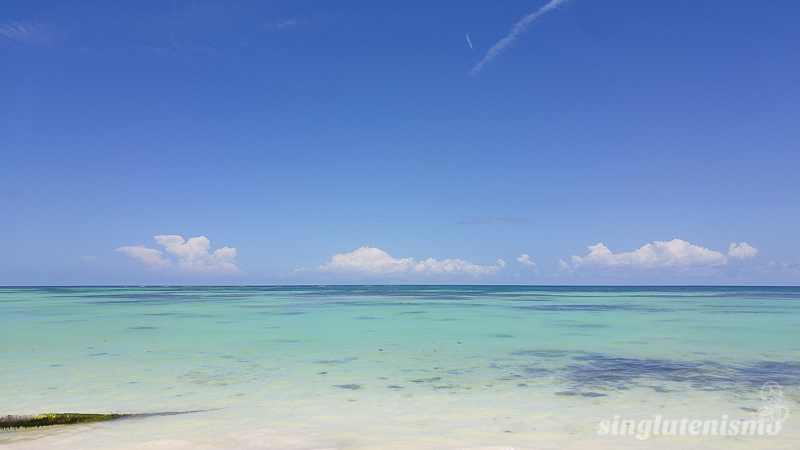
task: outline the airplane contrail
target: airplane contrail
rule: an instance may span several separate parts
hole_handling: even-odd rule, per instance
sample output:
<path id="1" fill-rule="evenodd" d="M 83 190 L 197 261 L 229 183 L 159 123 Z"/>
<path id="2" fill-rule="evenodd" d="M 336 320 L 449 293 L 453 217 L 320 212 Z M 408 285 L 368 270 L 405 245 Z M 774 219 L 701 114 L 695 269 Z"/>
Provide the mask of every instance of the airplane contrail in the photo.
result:
<path id="1" fill-rule="evenodd" d="M 474 50 L 473 46 L 470 40 L 468 33 L 466 34 L 466 38 L 468 42 L 471 49 L 472 50 Z"/>
<path id="2" fill-rule="evenodd" d="M 513 43 L 517 36 L 524 30 L 525 26 L 547 11 L 554 8 L 568 0 L 552 0 L 535 12 L 524 17 L 518 22 L 514 26 L 508 36 L 501 40 L 490 49 L 481 61 L 472 68 L 469 75 L 477 75 L 487 63 L 496 58 L 503 49 Z"/>

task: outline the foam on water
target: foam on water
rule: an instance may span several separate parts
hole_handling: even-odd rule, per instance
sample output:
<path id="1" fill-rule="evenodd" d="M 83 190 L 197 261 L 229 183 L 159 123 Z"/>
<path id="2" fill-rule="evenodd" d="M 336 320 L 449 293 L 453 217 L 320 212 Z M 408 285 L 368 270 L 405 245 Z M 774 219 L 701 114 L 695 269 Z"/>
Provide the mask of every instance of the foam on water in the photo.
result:
<path id="1" fill-rule="evenodd" d="M 90 288 L 0 288 L 0 339 L 2 351 L 0 415 L 60 412 L 106 413 L 197 412 L 74 426 L 0 432 L 0 444 L 8 448 L 136 448 L 298 448 L 589 448 L 648 447 L 745 448 L 752 445 L 791 448 L 800 436 L 797 415 L 790 415 L 778 436 L 655 436 L 641 442 L 632 436 L 598 436 L 598 424 L 617 415 L 626 418 L 718 419 L 723 415 L 745 420 L 762 405 L 759 388 L 770 380 L 783 388 L 785 406 L 796 411 L 800 384 L 800 288 L 562 288 L 456 287 Z"/>

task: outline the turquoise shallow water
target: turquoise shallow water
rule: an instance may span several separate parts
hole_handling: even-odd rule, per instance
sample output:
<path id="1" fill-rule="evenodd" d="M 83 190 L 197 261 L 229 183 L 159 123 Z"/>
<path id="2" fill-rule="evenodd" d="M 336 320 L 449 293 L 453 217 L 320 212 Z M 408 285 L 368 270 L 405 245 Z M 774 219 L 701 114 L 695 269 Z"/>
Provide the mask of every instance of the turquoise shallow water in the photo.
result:
<path id="1" fill-rule="evenodd" d="M 794 448 L 800 439 L 800 288 L 664 287 L 651 288 L 475 286 L 349 287 L 116 287 L 0 288 L 0 415 L 60 412 L 125 413 L 194 412 L 69 427 L 0 431 L 0 447 L 17 449 L 34 448 L 490 448 L 751 447 Z M 674 419 L 746 419 L 766 406 L 759 390 L 769 380 L 781 387 L 781 406 L 790 413 L 775 436 L 653 436 L 641 441 L 632 436 L 598 435 L 599 422 L 615 418 L 642 420 L 658 415 Z"/>

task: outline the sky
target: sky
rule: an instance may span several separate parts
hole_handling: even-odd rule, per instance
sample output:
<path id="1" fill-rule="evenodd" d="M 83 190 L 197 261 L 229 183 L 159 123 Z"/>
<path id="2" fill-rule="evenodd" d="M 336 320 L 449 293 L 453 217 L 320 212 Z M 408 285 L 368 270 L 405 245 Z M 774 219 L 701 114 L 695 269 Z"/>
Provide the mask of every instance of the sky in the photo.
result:
<path id="1" fill-rule="evenodd" d="M 702 1 L 643 2 L 634 0 L 416 1 L 18 1 L 0 0 L 0 285 L 187 285 L 412 284 L 648 285 L 799 285 L 800 275 L 800 1 Z"/>

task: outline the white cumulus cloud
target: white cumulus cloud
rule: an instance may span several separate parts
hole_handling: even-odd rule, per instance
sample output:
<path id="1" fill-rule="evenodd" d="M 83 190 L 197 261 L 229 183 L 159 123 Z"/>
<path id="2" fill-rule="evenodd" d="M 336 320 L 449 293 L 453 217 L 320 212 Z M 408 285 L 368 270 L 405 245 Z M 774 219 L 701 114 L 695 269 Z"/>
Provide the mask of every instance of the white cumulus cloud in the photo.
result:
<path id="1" fill-rule="evenodd" d="M 497 264 L 492 266 L 484 266 L 476 265 L 460 259 L 447 259 L 443 261 L 438 261 L 432 258 L 430 258 L 414 265 L 413 269 L 413 273 L 420 274 L 452 274 L 465 273 L 473 276 L 492 275 L 499 273 L 499 270 L 507 264 L 499 258 Z"/>
<path id="2" fill-rule="evenodd" d="M 498 259 L 497 265 L 487 266 L 478 265 L 459 259 L 448 259 L 441 261 L 432 258 L 417 262 L 412 257 L 397 259 L 380 249 L 365 246 L 349 253 L 334 255 L 329 263 L 315 269 L 322 272 L 332 272 L 344 274 L 379 275 L 428 275 L 465 274 L 473 276 L 496 275 L 507 263 Z"/>
<path id="3" fill-rule="evenodd" d="M 740 244 L 731 243 L 727 255 L 729 257 L 744 259 L 748 259 L 754 257 L 758 253 L 757 249 L 749 245 L 745 241 Z"/>
<path id="4" fill-rule="evenodd" d="M 536 269 L 537 264 L 532 261 L 530 261 L 530 255 L 528 254 L 524 254 L 524 253 L 519 257 L 515 259 L 524 267 L 530 268 L 534 270 L 535 273 L 539 273 Z"/>
<path id="5" fill-rule="evenodd" d="M 357 272 L 373 274 L 389 274 L 406 272 L 416 264 L 412 258 L 395 259 L 383 250 L 364 246 L 350 253 L 333 255 L 331 262 L 319 267 L 317 270 L 339 272 Z"/>
<path id="6" fill-rule="evenodd" d="M 159 235 L 154 237 L 157 243 L 165 247 L 165 252 L 178 258 L 177 265 L 170 259 L 164 257 L 162 251 L 142 246 L 129 246 L 117 248 L 116 251 L 124 253 L 149 265 L 151 269 L 165 271 L 174 271 L 179 273 L 196 274 L 236 274 L 241 272 L 233 261 L 236 254 L 236 248 L 223 247 L 210 253 L 210 241 L 204 236 L 195 237 L 185 240 L 180 235 Z"/>
<path id="7" fill-rule="evenodd" d="M 553 275 L 572 275 L 573 271 L 614 270 L 618 271 L 627 269 L 657 271 L 664 273 L 674 273 L 699 274 L 698 270 L 716 268 L 727 265 L 730 258 L 746 259 L 751 258 L 757 254 L 757 249 L 743 242 L 739 244 L 732 243 L 727 254 L 701 247 L 680 239 L 674 239 L 670 241 L 657 241 L 647 244 L 632 252 L 614 253 L 602 243 L 588 247 L 590 253 L 584 256 L 573 255 L 570 264 L 560 260 L 558 269 Z"/>
<path id="8" fill-rule="evenodd" d="M 671 267 L 714 266 L 725 264 L 728 260 L 722 253 L 694 245 L 679 239 L 675 239 L 669 242 L 663 241 L 657 241 L 645 245 L 633 252 L 613 254 L 610 250 L 601 243 L 594 246 L 589 246 L 590 253 L 583 257 L 574 255 L 571 260 L 574 267 L 591 266 L 605 267 L 610 266 L 626 266 L 646 268 Z"/>

